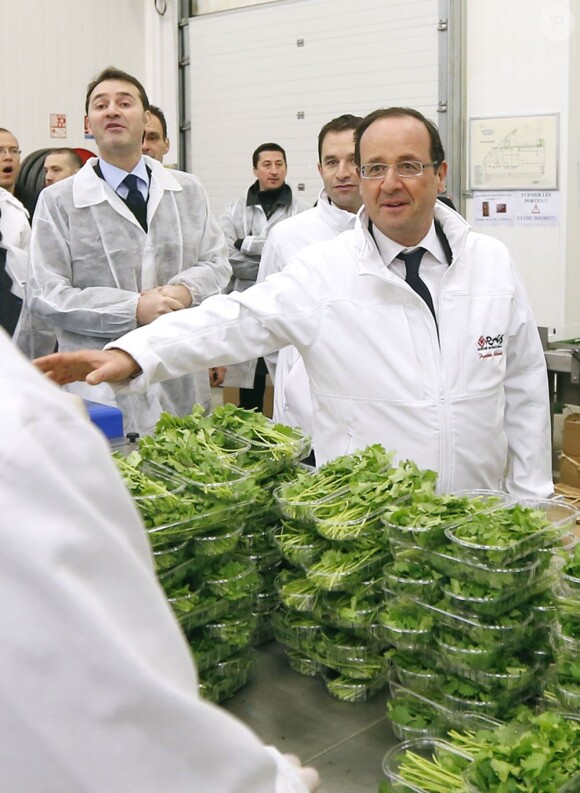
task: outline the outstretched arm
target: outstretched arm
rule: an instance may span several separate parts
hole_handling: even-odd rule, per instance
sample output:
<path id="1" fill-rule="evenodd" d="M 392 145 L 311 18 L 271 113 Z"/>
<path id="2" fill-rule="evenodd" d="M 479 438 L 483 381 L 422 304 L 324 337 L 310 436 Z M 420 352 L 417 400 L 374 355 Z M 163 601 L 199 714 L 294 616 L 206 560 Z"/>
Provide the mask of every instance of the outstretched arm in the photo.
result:
<path id="1" fill-rule="evenodd" d="M 116 349 L 102 351 L 94 350 L 82 350 L 60 353 L 56 353 L 35 359 L 33 363 L 53 381 L 59 385 L 63 385 L 78 381 L 85 381 L 93 386 L 103 382 L 121 382 L 139 373 L 140 368 L 136 361 L 126 352 Z"/>

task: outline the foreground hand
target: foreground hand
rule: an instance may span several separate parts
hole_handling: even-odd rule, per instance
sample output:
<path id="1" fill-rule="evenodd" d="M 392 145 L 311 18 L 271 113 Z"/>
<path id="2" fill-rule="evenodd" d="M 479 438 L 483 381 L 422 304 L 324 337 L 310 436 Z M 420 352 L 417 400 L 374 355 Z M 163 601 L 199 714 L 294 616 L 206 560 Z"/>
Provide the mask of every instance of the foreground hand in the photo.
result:
<path id="1" fill-rule="evenodd" d="M 319 774 L 313 767 L 303 767 L 299 758 L 291 754 L 283 754 L 284 758 L 291 764 L 297 767 L 298 774 L 301 780 L 307 788 L 310 793 L 314 793 L 320 787 L 321 781 Z"/>
<path id="2" fill-rule="evenodd" d="M 33 360 L 33 364 L 43 372 L 53 381 L 59 385 L 63 385 L 77 381 L 85 381 L 90 384 L 95 385 L 104 382 L 117 382 L 125 380 L 140 371 L 140 367 L 129 354 L 117 349 L 103 351 L 97 350 L 83 350 L 53 354 Z"/>
<path id="3" fill-rule="evenodd" d="M 224 381 L 227 370 L 227 368 L 222 366 L 214 367 L 209 369 L 209 375 L 210 387 L 217 387 L 221 385 Z"/>

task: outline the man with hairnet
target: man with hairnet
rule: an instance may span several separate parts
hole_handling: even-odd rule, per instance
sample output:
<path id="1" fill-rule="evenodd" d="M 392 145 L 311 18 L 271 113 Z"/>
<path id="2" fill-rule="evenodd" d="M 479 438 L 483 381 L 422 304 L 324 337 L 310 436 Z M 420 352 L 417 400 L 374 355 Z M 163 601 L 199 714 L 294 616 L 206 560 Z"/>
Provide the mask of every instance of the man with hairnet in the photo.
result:
<path id="1" fill-rule="evenodd" d="M 210 213 L 208 198 L 198 179 L 190 174 L 165 170 L 159 162 L 142 154 L 141 146 L 149 115 L 149 101 L 141 83 L 132 76 L 111 66 L 89 84 L 86 96 L 87 118 L 100 155 L 91 159 L 70 179 L 61 181 L 41 193 L 34 219 L 26 293 L 29 310 L 56 328 L 59 350 L 98 349 L 129 331 L 152 322 L 161 315 L 187 308 L 224 289 L 231 275 L 224 235 Z M 163 409 L 178 415 L 188 414 L 196 401 L 209 408 L 211 401 L 207 372 L 188 375 L 170 383 L 154 386 L 142 395 L 116 396 L 108 384 L 95 391 L 80 383 L 66 388 L 91 400 L 117 406 L 123 411 L 126 431 L 144 433 L 151 431 Z"/>

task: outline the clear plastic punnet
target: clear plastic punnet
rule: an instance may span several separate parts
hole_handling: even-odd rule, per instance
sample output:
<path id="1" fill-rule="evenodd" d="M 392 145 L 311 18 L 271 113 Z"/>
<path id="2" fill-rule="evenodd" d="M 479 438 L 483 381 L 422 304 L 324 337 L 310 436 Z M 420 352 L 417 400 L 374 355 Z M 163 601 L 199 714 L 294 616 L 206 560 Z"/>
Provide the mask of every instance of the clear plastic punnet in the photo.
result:
<path id="1" fill-rule="evenodd" d="M 513 589 L 495 590 L 479 585 L 468 584 L 467 582 L 460 582 L 456 579 L 452 579 L 442 586 L 442 592 L 452 605 L 460 611 L 490 619 L 498 618 L 530 599 L 532 595 L 532 588 L 521 587 Z M 464 588 L 470 587 L 464 592 Z"/>
<path id="2" fill-rule="evenodd" d="M 532 582 L 539 571 L 540 564 L 537 558 L 529 560 L 525 559 L 509 565 L 496 565 L 465 558 L 453 545 L 449 545 L 445 550 L 437 549 L 430 549 L 423 552 L 426 563 L 438 572 L 446 576 L 479 584 L 496 590 L 513 589 L 527 586 Z M 391 548 L 396 558 L 409 547 L 398 540 L 391 540 Z"/>
<path id="3" fill-rule="evenodd" d="M 329 542 L 313 532 L 303 528 L 299 528 L 284 521 L 283 524 L 274 535 L 274 540 L 285 559 L 295 566 L 305 567 L 314 564 L 320 557 L 322 553 L 330 548 Z"/>
<path id="4" fill-rule="evenodd" d="M 194 554 L 205 557 L 214 557 L 229 553 L 235 550 L 244 529 L 243 522 L 233 528 L 225 528 L 198 535 L 191 540 L 189 544 Z"/>
<path id="5" fill-rule="evenodd" d="M 393 786 L 393 790 L 403 793 L 408 790 L 418 793 L 428 793 L 429 789 L 421 786 L 424 772 L 424 763 L 435 763 L 438 770 L 438 776 L 440 780 L 445 779 L 442 783 L 450 793 L 463 788 L 461 775 L 469 766 L 473 760 L 472 756 L 441 739 L 429 737 L 423 737 L 405 741 L 389 750 L 383 758 L 383 773 Z M 396 787 L 400 785 L 407 787 Z"/>
<path id="6" fill-rule="evenodd" d="M 321 634 L 322 628 L 319 622 L 303 614 L 291 611 L 281 610 L 272 614 L 272 623 L 275 637 L 277 641 L 296 653 L 310 657 L 315 645 Z"/>
<path id="7" fill-rule="evenodd" d="M 522 499 L 509 508 L 493 510 L 485 514 L 485 520 L 477 514 L 457 527 L 445 529 L 445 535 L 456 547 L 456 551 L 464 558 L 504 567 L 540 550 L 553 547 L 563 537 L 570 533 L 575 525 L 578 510 L 565 502 L 546 499 Z"/>
<path id="8" fill-rule="evenodd" d="M 366 702 L 387 686 L 387 671 L 383 669 L 376 674 L 373 678 L 366 680 L 356 680 L 351 678 L 346 675 L 326 669 L 321 673 L 328 693 L 335 698 L 345 702 L 355 703 Z"/>
<path id="9" fill-rule="evenodd" d="M 437 692 L 440 684 L 440 670 L 435 657 L 429 652 L 418 653 L 398 651 L 391 658 L 392 666 L 398 680 L 402 686 L 420 694 L 427 696 Z"/>
<path id="10" fill-rule="evenodd" d="M 399 650 L 420 651 L 432 644 L 433 618 L 423 608 L 413 601 L 395 601 L 388 604 L 378 615 L 377 636 L 390 643 Z"/>
<path id="11" fill-rule="evenodd" d="M 525 609 L 512 611 L 496 620 L 488 620 L 482 617 L 472 616 L 452 611 L 449 607 L 443 608 L 439 605 L 416 602 L 417 607 L 424 610 L 425 614 L 429 615 L 433 623 L 439 629 L 448 628 L 461 635 L 469 637 L 475 642 L 487 646 L 495 646 L 499 645 L 509 648 L 520 646 L 525 642 L 527 629 L 532 617 L 531 612 Z"/>
<path id="12" fill-rule="evenodd" d="M 282 570 L 275 580 L 275 585 L 281 601 L 287 608 L 294 609 L 301 612 L 312 612 L 316 605 L 320 595 L 320 591 L 316 585 L 306 577 L 305 573 L 298 573 L 287 570 Z"/>
<path id="13" fill-rule="evenodd" d="M 386 590 L 402 597 L 409 597 L 429 601 L 437 598 L 440 594 L 441 575 L 430 568 L 423 552 L 418 549 L 410 549 L 398 555 L 393 562 L 383 567 L 384 585 Z"/>
<path id="14" fill-rule="evenodd" d="M 436 496 L 422 492 L 411 494 L 401 499 L 383 513 L 383 523 L 387 540 L 397 540 L 425 548 L 436 548 L 446 543 L 445 531 L 460 524 L 474 514 L 484 512 L 503 507 L 513 502 L 513 498 L 501 491 L 489 490 L 464 490 L 456 493 Z"/>
<path id="15" fill-rule="evenodd" d="M 466 670 L 484 670 L 491 667 L 511 649 L 500 643 L 493 645 L 483 645 L 479 643 L 467 644 L 463 638 L 451 632 L 438 631 L 435 635 L 435 642 L 440 661 L 440 667 L 452 670 L 459 668 Z"/>
<path id="16" fill-rule="evenodd" d="M 377 549 L 373 547 L 369 549 L 350 551 L 342 546 L 338 549 L 332 549 L 325 552 L 318 561 L 306 570 L 306 576 L 318 589 L 326 591 L 344 591 L 372 576 L 381 570 L 390 555 L 381 548 Z"/>

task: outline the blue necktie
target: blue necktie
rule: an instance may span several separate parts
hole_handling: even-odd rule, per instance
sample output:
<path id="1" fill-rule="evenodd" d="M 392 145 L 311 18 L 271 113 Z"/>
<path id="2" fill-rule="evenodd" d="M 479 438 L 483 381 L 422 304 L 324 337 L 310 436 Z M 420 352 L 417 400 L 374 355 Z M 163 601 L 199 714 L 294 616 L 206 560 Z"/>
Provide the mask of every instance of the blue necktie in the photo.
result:
<path id="1" fill-rule="evenodd" d="M 147 203 L 137 186 L 138 180 L 135 174 L 129 174 L 124 178 L 123 183 L 128 189 L 128 195 L 124 200 L 126 204 L 131 210 L 143 229 L 147 232 Z"/>
<path id="2" fill-rule="evenodd" d="M 411 287 L 425 302 L 429 308 L 437 324 L 432 297 L 428 287 L 419 275 L 419 269 L 421 261 L 426 249 L 420 247 L 409 253 L 400 252 L 396 257 L 405 263 L 406 271 L 406 276 L 405 280 Z"/>

